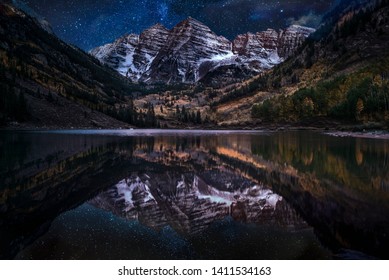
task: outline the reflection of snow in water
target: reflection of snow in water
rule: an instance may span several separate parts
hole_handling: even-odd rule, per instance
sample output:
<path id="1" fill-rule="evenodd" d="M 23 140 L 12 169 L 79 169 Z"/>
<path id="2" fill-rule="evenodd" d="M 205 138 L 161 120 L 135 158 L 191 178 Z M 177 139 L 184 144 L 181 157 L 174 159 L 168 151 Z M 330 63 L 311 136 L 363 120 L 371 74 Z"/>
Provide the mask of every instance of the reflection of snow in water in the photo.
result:
<path id="1" fill-rule="evenodd" d="M 199 182 L 199 178 L 195 175 L 193 183 L 192 188 L 196 195 L 200 199 L 207 199 L 215 203 L 222 203 L 226 204 L 230 206 L 234 202 L 241 200 L 245 200 L 246 202 L 253 203 L 261 201 L 266 199 L 266 203 L 260 208 L 263 209 L 267 205 L 275 209 L 277 203 L 283 199 L 279 195 L 275 194 L 270 190 L 257 185 L 246 189 L 243 192 L 239 191 L 233 192 L 229 192 L 221 191 L 211 186 L 207 185 L 205 190 L 201 191 L 198 186 Z M 182 184 L 184 182 L 179 182 Z"/>
<path id="2" fill-rule="evenodd" d="M 124 198 L 125 202 L 125 207 L 126 205 L 125 211 L 129 211 L 135 207 L 133 199 L 133 195 L 134 191 L 140 192 L 146 195 L 143 198 L 143 203 L 145 203 L 149 201 L 155 201 L 155 199 L 151 193 L 150 189 L 149 188 L 146 184 L 141 181 L 139 177 L 138 177 L 134 179 L 136 180 L 130 180 L 126 179 L 119 182 L 116 186 L 119 198 L 115 201 L 118 201 Z"/>
<path id="3" fill-rule="evenodd" d="M 221 191 L 211 186 L 206 185 L 199 188 L 199 177 L 194 175 L 193 183 L 189 186 L 184 180 L 184 178 L 177 183 L 177 191 L 186 192 L 186 195 L 193 194 L 196 199 L 203 200 L 207 200 L 212 203 L 219 204 L 225 204 L 226 206 L 230 206 L 235 202 L 240 201 L 244 201 L 250 204 L 260 202 L 260 208 L 270 207 L 275 209 L 278 202 L 282 201 L 282 197 L 274 193 L 270 190 L 257 185 L 246 189 L 242 191 L 229 192 L 225 191 Z M 156 202 L 156 201 L 150 190 L 149 186 L 150 184 L 148 180 L 144 182 L 138 177 L 135 178 L 127 179 L 121 181 L 116 185 L 118 196 L 117 201 L 124 199 L 125 201 L 125 211 L 131 211 L 135 206 L 133 196 L 134 192 L 141 193 L 141 201 L 137 200 L 140 205 L 152 201 Z M 144 175 L 149 179 L 151 178 L 147 175 Z"/>

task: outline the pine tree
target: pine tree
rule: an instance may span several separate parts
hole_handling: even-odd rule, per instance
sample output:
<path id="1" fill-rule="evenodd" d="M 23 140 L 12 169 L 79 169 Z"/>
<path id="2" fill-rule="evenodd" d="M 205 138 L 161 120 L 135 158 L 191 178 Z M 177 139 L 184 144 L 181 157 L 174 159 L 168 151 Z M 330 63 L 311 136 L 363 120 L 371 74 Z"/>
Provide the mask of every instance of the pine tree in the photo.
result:
<path id="1" fill-rule="evenodd" d="M 47 99 L 48 102 L 53 102 L 54 100 L 53 96 L 50 90 L 49 91 Z"/>
<path id="2" fill-rule="evenodd" d="M 196 122 L 197 124 L 201 124 L 202 123 L 201 114 L 200 110 L 198 110 L 196 116 Z"/>
<path id="3" fill-rule="evenodd" d="M 16 118 L 18 121 L 22 121 L 26 120 L 27 115 L 28 115 L 26 99 L 23 91 L 22 90 L 19 94 L 16 111 Z"/>
<path id="4" fill-rule="evenodd" d="M 190 121 L 194 123 L 196 122 L 196 116 L 195 112 L 192 112 L 190 115 Z"/>
<path id="5" fill-rule="evenodd" d="M 361 114 L 364 109 L 364 103 L 362 99 L 360 98 L 358 98 L 356 105 L 356 119 L 359 120 L 361 116 Z"/>

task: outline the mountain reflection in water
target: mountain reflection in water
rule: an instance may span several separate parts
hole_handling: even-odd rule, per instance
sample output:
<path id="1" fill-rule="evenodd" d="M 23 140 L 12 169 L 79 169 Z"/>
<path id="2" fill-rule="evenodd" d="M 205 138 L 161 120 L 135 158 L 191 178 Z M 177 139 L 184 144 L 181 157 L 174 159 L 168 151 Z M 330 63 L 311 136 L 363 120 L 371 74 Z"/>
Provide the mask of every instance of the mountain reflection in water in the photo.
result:
<path id="1" fill-rule="evenodd" d="M 389 223 L 389 140 L 350 138 L 339 138 L 312 132 L 287 132 L 267 133 L 261 132 L 159 131 L 137 130 L 133 131 L 62 131 L 40 132 L 1 132 L 0 137 L 0 254 L 2 258 L 109 259 L 191 259 L 195 258 L 228 259 L 261 259 L 387 258 Z"/>

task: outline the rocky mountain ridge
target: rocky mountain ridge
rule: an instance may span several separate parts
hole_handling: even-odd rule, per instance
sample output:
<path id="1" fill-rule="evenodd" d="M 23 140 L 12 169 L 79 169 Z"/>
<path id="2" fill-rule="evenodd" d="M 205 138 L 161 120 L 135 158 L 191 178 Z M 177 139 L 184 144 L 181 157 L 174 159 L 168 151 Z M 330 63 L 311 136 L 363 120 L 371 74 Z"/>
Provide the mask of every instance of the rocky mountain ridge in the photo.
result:
<path id="1" fill-rule="evenodd" d="M 240 35 L 232 42 L 222 36 L 218 36 L 208 27 L 202 23 L 192 18 L 188 18 L 177 25 L 170 31 L 158 23 L 146 30 L 140 35 L 132 34 L 123 36 L 112 43 L 94 49 L 89 52 L 100 60 L 134 82 L 156 83 L 160 82 L 173 84 L 178 83 L 195 83 L 201 80 L 214 70 L 224 68 L 228 66 L 235 67 L 244 70 L 248 77 L 259 73 L 281 63 L 292 54 L 315 29 L 294 25 L 284 30 L 278 31 L 271 29 L 253 34 L 249 33 Z"/>

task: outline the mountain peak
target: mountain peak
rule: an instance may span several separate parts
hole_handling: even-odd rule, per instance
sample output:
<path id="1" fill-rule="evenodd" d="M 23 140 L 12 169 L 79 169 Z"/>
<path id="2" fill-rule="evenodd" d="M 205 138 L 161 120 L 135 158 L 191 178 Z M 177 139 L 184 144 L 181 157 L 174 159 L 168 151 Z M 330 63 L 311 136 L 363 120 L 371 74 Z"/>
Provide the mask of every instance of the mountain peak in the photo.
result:
<path id="1" fill-rule="evenodd" d="M 162 30 L 166 31 L 168 30 L 164 25 L 160 23 L 157 23 L 146 29 L 147 30 Z"/>
<path id="2" fill-rule="evenodd" d="M 190 16 L 184 21 L 193 22 L 201 22 L 195 19 Z"/>
<path id="3" fill-rule="evenodd" d="M 209 27 L 203 23 L 198 20 L 193 18 L 189 16 L 188 18 L 184 20 L 177 24 L 177 26 L 184 26 L 188 25 L 192 26 L 196 26 L 207 27 L 205 28 L 209 29 Z"/>

